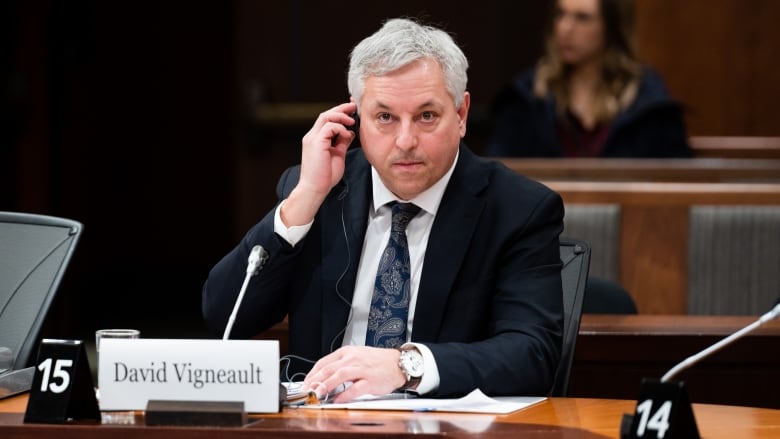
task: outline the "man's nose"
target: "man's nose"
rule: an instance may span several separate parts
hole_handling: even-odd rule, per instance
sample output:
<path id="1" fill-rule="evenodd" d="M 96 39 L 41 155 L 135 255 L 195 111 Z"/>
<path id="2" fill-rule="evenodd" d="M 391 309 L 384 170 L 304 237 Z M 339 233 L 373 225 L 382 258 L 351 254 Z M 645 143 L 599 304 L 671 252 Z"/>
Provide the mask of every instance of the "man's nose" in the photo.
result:
<path id="1" fill-rule="evenodd" d="M 406 150 L 416 147 L 418 141 L 417 130 L 415 124 L 411 121 L 407 121 L 401 123 L 398 131 L 396 137 L 396 143 L 397 147 L 401 149 Z"/>

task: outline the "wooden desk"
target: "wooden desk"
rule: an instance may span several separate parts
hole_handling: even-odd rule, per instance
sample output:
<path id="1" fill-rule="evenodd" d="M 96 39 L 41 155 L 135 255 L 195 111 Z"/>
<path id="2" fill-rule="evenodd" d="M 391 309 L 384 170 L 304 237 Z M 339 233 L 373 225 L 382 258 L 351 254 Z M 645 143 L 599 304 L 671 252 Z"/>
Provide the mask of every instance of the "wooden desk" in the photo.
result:
<path id="1" fill-rule="evenodd" d="M 746 158 L 780 158 L 780 137 L 736 136 L 691 136 L 689 141 L 695 157 Z"/>
<path id="2" fill-rule="evenodd" d="M 0 436 L 4 439 L 28 439 L 33 437 L 94 439 L 105 438 L 177 439 L 182 438 L 326 438 L 403 437 L 498 438 L 618 438 L 622 414 L 634 412 L 636 401 L 578 398 L 552 398 L 529 408 L 506 415 L 372 411 L 331 411 L 287 409 L 278 414 L 262 415 L 251 415 L 249 424 L 241 428 L 177 427 L 145 427 L 141 413 L 137 417 L 138 425 L 125 426 L 78 424 L 63 425 L 23 424 L 27 395 L 23 395 L 0 401 Z M 728 438 L 752 439 L 777 438 L 780 431 L 780 410 L 718 405 L 692 404 L 701 437 L 709 439 Z"/>
<path id="3" fill-rule="evenodd" d="M 607 398 L 635 398 L 642 378 L 659 378 L 678 363 L 757 320 L 758 316 L 639 315 L 594 315 L 584 314 L 581 321 L 569 386 L 569 396 Z M 692 402 L 780 408 L 780 321 L 776 320 L 764 325 L 679 374 L 675 379 L 685 381 Z"/>
<path id="4" fill-rule="evenodd" d="M 578 397 L 631 399 L 636 397 L 643 377 L 659 378 L 679 362 L 757 320 L 758 316 L 641 315 L 609 315 L 583 314 L 572 367 L 569 396 Z M 766 324 L 705 360 L 682 372 L 677 378 L 686 382 L 692 402 L 764 407 L 780 409 L 780 319 Z M 279 340 L 282 355 L 287 354 L 288 326 L 285 320 L 256 338 Z"/>
<path id="5" fill-rule="evenodd" d="M 780 159 L 712 158 L 668 159 L 577 158 L 496 158 L 501 162 L 514 171 L 537 180 L 602 181 L 709 182 L 761 182 L 780 181 Z"/>

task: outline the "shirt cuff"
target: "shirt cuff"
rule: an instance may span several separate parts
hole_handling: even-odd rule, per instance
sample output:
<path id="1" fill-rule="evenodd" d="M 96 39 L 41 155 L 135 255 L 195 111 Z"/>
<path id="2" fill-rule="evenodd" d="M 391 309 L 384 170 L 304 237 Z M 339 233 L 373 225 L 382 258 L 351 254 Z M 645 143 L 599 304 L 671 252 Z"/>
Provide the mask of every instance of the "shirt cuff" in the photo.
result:
<path id="1" fill-rule="evenodd" d="M 274 215 L 274 232 L 287 242 L 293 247 L 304 238 L 310 229 L 313 223 L 313 221 L 305 225 L 288 227 L 282 222 L 280 211 L 286 200 L 283 200 L 276 209 Z"/>

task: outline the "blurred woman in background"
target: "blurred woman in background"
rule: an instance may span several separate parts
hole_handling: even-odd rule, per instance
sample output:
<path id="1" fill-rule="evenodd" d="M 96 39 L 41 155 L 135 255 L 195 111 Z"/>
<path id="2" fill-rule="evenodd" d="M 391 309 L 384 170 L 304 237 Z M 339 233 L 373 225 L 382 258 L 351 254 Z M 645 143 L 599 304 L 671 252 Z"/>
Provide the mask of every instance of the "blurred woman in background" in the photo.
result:
<path id="1" fill-rule="evenodd" d="M 546 52 L 534 68 L 522 73 L 507 87 L 498 94 L 491 109 L 493 130 L 485 155 L 507 157 L 690 157 L 691 153 L 684 123 L 682 106 L 670 96 L 660 75 L 637 60 L 634 45 L 634 6 L 632 0 L 557 0 L 546 42 Z"/>

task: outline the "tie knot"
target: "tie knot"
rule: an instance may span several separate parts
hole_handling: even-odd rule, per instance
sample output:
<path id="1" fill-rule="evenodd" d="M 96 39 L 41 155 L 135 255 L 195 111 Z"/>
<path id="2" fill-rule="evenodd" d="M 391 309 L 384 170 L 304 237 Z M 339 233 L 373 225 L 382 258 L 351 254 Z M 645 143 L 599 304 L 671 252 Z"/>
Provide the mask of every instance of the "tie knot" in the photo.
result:
<path id="1" fill-rule="evenodd" d="M 420 207 L 415 205 L 412 203 L 406 203 L 394 202 L 392 205 L 392 232 L 403 232 L 412 218 L 420 211 Z"/>

